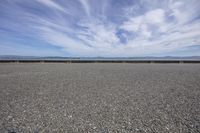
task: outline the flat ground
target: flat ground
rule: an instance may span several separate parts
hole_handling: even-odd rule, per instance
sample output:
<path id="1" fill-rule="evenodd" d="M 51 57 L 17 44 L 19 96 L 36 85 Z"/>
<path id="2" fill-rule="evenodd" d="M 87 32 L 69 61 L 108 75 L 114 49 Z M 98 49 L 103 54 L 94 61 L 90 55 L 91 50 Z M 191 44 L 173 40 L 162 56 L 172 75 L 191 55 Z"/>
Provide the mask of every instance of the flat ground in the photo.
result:
<path id="1" fill-rule="evenodd" d="M 25 133 L 30 132 L 79 132 L 116 133 L 137 132 L 144 133 L 155 132 L 159 133 L 166 132 L 195 133 L 200 132 L 200 64 L 114 64 L 110 63 L 106 64 L 101 63 L 93 64 L 66 64 L 62 63 L 58 64 L 38 63 L 34 64 L 30 63 L 25 64 L 21 63 L 11 63 L 9 64 L 0 64 L 0 133 L 9 132 Z"/>

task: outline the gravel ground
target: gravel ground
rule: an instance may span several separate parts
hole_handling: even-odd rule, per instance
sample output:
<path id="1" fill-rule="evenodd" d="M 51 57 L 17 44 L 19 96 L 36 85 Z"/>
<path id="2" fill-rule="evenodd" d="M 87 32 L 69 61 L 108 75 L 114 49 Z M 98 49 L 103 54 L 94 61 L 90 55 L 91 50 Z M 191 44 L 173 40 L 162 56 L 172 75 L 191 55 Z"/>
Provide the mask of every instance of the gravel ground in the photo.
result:
<path id="1" fill-rule="evenodd" d="M 85 64 L 69 64 L 29 63 L 25 64 L 21 63 L 9 63 L 0 65 L 0 133 L 8 132 L 25 133 L 32 132 L 36 133 L 51 132 L 60 133 L 64 132 L 71 133 L 85 133 L 89 132 L 106 133 L 157 133 L 173 132 L 182 133 L 200 133 L 200 64 L 117 64 L 111 63 L 105 64 L 101 63 Z"/>

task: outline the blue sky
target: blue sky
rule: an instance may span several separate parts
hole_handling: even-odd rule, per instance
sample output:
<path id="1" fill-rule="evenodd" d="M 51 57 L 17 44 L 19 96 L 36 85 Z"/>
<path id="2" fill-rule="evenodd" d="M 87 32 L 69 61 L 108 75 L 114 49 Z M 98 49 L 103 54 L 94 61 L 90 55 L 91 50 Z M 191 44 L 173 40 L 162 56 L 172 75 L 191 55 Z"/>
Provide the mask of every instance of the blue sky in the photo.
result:
<path id="1" fill-rule="evenodd" d="M 200 55 L 200 0 L 0 0 L 0 55 L 22 55 L 45 56 L 85 56 L 94 57 L 98 56 L 111 57 L 150 56 L 187 56 Z"/>

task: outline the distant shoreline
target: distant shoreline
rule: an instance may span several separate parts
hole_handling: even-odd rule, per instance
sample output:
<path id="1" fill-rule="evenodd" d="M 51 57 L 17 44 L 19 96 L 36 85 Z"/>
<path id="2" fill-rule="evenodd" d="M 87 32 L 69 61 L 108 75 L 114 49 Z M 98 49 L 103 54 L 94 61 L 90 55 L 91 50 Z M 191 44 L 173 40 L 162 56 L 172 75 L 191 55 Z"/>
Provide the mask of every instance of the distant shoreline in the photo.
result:
<path id="1" fill-rule="evenodd" d="M 56 59 L 24 59 L 2 59 L 1 58 L 0 63 L 200 63 L 200 60 L 190 59 L 158 59 L 126 59 L 60 59 L 62 60 Z"/>

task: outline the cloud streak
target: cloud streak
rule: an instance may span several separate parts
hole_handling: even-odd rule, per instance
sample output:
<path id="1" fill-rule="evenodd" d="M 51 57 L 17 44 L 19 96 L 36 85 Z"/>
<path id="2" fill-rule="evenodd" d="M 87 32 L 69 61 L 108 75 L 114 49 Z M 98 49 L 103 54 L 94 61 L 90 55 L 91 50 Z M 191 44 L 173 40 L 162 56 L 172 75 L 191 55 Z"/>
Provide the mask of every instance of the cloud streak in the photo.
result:
<path id="1" fill-rule="evenodd" d="M 51 0 L 35 0 L 38 2 L 52 8 L 60 11 L 65 12 L 65 9 L 60 5 Z"/>
<path id="2" fill-rule="evenodd" d="M 24 0 L 8 1 L 6 0 L 1 2 L 0 7 L 0 38 L 1 47 L 7 51 L 13 46 L 12 50 L 19 51 L 26 53 L 34 53 L 36 49 L 49 49 L 45 52 L 47 56 L 53 53 L 62 56 L 105 56 L 112 57 L 142 56 L 157 55 L 155 56 L 174 54 L 182 49 L 190 51 L 191 55 L 193 46 L 200 46 L 200 27 L 199 12 L 200 2 L 197 0 L 187 0 L 183 1 L 167 0 L 160 1 L 156 0 L 151 1 L 147 0 L 141 0 L 134 2 L 131 0 L 127 0 L 126 2 L 118 0 L 99 1 L 95 0 L 71 0 L 67 1 L 57 0 L 40 0 L 28 1 Z M 31 49 L 24 50 L 27 46 Z M 1 54 L 8 54 L 7 53 L 2 51 Z M 9 47 L 5 46 L 9 44 Z M 15 47 L 19 45 L 21 47 Z"/>
<path id="3" fill-rule="evenodd" d="M 88 1 L 89 0 L 79 0 L 87 15 L 90 16 L 90 7 Z"/>

